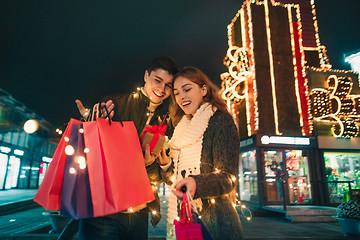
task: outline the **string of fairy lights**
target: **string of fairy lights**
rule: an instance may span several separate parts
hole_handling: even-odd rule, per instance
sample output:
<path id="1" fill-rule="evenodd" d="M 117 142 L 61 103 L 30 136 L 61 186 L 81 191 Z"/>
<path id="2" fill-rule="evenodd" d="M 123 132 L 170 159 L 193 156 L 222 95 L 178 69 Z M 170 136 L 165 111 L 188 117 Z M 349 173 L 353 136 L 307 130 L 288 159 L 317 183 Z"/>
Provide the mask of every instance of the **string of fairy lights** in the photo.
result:
<path id="1" fill-rule="evenodd" d="M 90 149 L 85 147 L 83 151 L 83 153 L 75 151 L 75 148 L 70 144 L 70 140 L 69 136 L 64 135 L 63 138 L 64 142 L 67 144 L 64 148 L 64 151 L 67 156 L 71 156 L 75 154 L 76 154 L 80 155 L 74 157 L 74 163 L 79 165 L 79 169 L 83 170 L 87 168 L 86 155 L 86 154 L 90 152 Z M 241 208 L 241 212 L 243 215 L 247 220 L 251 220 L 252 216 L 251 211 L 245 206 L 247 205 L 242 204 L 240 200 L 236 199 L 238 198 L 238 194 L 236 192 L 236 198 L 233 205 L 234 208 L 239 207 Z M 223 171 L 213 167 L 215 166 L 209 163 L 202 163 L 201 161 L 198 163 L 202 164 L 206 164 L 211 166 L 214 168 L 214 172 L 215 174 L 219 174 Z M 76 175 L 77 173 L 76 168 L 74 167 L 70 167 L 69 169 L 69 173 L 72 174 Z M 211 204 L 209 207 L 212 205 L 216 204 L 216 202 L 215 198 L 210 198 L 210 202 Z M 234 185 L 236 185 L 237 178 L 234 176 L 232 176 L 231 179 L 232 180 Z M 130 213 L 134 212 L 134 207 L 129 207 L 131 208 L 127 209 Z M 84 129 L 80 127 L 79 132 L 80 134 L 84 134 Z M 151 214 L 155 215 L 160 213 L 156 211 L 152 211 Z M 207 210 L 206 208 L 203 212 L 205 214 Z M 158 189 L 157 185 L 156 187 L 155 185 L 156 190 Z M 174 181 L 174 178 L 172 178 L 172 181 Z"/>

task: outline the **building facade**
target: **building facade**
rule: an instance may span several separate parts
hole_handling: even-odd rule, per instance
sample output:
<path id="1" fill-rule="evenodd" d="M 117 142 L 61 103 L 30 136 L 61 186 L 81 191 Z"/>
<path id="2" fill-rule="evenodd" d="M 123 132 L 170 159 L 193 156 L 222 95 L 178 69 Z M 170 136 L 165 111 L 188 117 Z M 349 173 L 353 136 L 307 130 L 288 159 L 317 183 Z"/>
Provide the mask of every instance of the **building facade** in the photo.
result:
<path id="1" fill-rule="evenodd" d="M 4 190 L 16 188 L 38 188 L 44 176 L 48 165 L 55 150 L 58 139 L 52 132 L 55 132 L 50 123 L 29 109 L 23 104 L 15 99 L 8 93 L 0 88 L 0 190 Z M 30 119 L 36 120 L 38 124 L 38 130 L 30 134 L 24 131 L 24 123 Z"/>
<path id="2" fill-rule="evenodd" d="M 262 206 L 307 204 L 332 206 L 340 203 L 346 198 L 351 197 L 352 189 L 360 187 L 360 142 L 358 137 L 360 114 L 360 96 L 359 77 L 358 72 L 333 69 L 326 55 L 326 48 L 322 46 L 319 38 L 314 0 L 246 0 L 239 11 L 228 26 L 228 50 L 223 63 L 228 67 L 228 72 L 222 74 L 222 93 L 237 123 L 241 140 L 239 170 L 239 191 L 241 200 L 257 203 Z"/>

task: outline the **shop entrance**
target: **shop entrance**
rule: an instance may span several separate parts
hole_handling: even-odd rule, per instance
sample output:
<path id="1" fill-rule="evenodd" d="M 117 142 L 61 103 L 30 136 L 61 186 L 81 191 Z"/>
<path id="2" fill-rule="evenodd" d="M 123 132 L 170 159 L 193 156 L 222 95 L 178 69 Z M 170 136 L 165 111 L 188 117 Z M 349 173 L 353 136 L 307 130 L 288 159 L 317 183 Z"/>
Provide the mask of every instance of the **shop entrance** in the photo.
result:
<path id="1" fill-rule="evenodd" d="M 308 169 L 308 158 L 302 150 L 291 150 L 275 149 L 273 150 L 263 150 L 263 159 L 262 164 L 264 171 L 263 187 L 264 187 L 264 200 L 265 205 L 281 205 L 285 202 L 287 204 L 304 204 L 311 203 L 311 188 Z"/>

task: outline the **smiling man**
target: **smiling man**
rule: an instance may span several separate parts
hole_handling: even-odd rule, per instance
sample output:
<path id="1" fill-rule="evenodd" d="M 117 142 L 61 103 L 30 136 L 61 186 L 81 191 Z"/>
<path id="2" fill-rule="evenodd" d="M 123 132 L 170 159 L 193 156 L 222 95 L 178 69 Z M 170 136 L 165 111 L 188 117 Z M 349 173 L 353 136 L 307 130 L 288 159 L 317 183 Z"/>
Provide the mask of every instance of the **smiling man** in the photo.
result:
<path id="1" fill-rule="evenodd" d="M 168 112 L 168 103 L 167 99 L 171 93 L 172 83 L 174 75 L 178 73 L 179 69 L 177 62 L 172 57 L 163 56 L 155 59 L 147 69 L 144 76 L 144 86 L 135 92 L 124 94 L 118 94 L 105 97 L 100 106 L 106 105 L 110 114 L 110 118 L 115 121 L 133 121 L 140 137 L 140 135 L 146 124 L 155 125 L 159 125 Z M 144 154 L 145 165 L 150 182 L 153 186 L 153 191 L 156 198 L 152 203 L 140 205 L 132 208 L 131 210 L 103 217 L 85 219 L 80 220 L 79 235 L 79 239 L 147 239 L 148 231 L 148 218 L 149 212 L 157 211 L 152 216 L 151 222 L 154 227 L 158 223 L 161 217 L 160 212 L 160 202 L 154 184 L 159 185 L 162 181 L 162 177 L 159 170 L 161 166 L 169 165 L 168 158 L 164 158 L 165 150 L 161 152 L 160 156 L 154 156 L 150 155 L 150 149 L 148 145 Z M 83 116 L 86 111 L 81 102 L 76 101 L 80 112 Z M 169 126 L 166 135 L 171 135 L 172 130 Z M 106 116 L 103 108 L 101 117 Z"/>

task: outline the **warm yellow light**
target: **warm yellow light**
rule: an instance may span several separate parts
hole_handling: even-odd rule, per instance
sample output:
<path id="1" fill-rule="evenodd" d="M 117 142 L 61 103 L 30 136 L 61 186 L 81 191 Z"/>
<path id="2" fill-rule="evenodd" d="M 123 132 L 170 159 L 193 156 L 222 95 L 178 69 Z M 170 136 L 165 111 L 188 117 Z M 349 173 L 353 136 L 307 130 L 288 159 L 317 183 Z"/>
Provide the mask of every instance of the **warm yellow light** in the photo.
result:
<path id="1" fill-rule="evenodd" d="M 83 156 L 79 156 L 77 159 L 78 162 L 81 166 L 81 164 L 85 164 L 85 158 Z"/>
<path id="2" fill-rule="evenodd" d="M 79 166 L 80 170 L 81 168 L 82 170 L 86 168 L 86 164 L 85 163 L 81 163 Z"/>
<path id="3" fill-rule="evenodd" d="M 24 131 L 27 133 L 31 134 L 37 131 L 39 127 L 38 121 L 37 121 L 33 119 L 29 119 L 31 120 L 27 120 L 24 124 Z"/>
<path id="4" fill-rule="evenodd" d="M 76 171 L 72 166 L 69 170 L 70 175 L 71 174 L 75 174 L 76 172 Z"/>
<path id="5" fill-rule="evenodd" d="M 135 211 L 133 209 L 133 208 L 130 207 L 129 210 L 131 212 Z"/>
<path id="6" fill-rule="evenodd" d="M 84 153 L 89 153 L 89 148 L 84 148 Z"/>
<path id="7" fill-rule="evenodd" d="M 64 141 L 67 142 L 69 142 L 69 138 L 68 137 L 64 137 Z"/>
<path id="8" fill-rule="evenodd" d="M 215 203 L 215 199 L 211 199 L 211 203 L 214 204 Z"/>
<path id="9" fill-rule="evenodd" d="M 80 128 L 79 131 L 80 133 L 84 133 L 84 129 Z"/>
<path id="10" fill-rule="evenodd" d="M 158 213 L 156 211 L 152 211 L 152 214 L 155 215 Z"/>
<path id="11" fill-rule="evenodd" d="M 71 145 L 67 145 L 69 146 L 65 147 L 65 153 L 68 155 L 73 155 L 75 152 L 75 150 Z"/>

